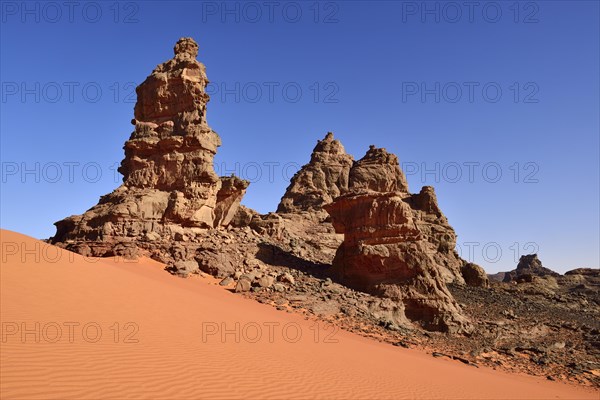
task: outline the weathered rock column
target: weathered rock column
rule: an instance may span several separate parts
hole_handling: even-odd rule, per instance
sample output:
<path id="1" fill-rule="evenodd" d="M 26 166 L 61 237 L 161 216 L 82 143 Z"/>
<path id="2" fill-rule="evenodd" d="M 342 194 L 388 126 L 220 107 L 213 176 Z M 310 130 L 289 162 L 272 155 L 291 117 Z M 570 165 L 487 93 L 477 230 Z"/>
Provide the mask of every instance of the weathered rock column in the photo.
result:
<path id="1" fill-rule="evenodd" d="M 207 123 L 206 112 L 209 95 L 205 92 L 208 81 L 204 65 L 197 61 L 198 46 L 192 38 L 181 38 L 175 46 L 173 58 L 158 66 L 136 90 L 138 96 L 133 118 L 134 131 L 124 146 L 125 156 L 119 169 L 123 176 L 123 184 L 113 192 L 102 197 L 99 203 L 82 215 L 70 217 L 56 223 L 57 233 L 50 241 L 78 252 L 98 256 L 114 255 L 118 246 L 134 249 L 139 245 L 149 249 L 154 241 L 167 240 L 175 235 L 192 237 L 195 229 L 207 229 L 230 224 L 248 185 L 247 181 L 234 177 L 219 178 L 214 169 L 213 161 L 221 140 Z"/>

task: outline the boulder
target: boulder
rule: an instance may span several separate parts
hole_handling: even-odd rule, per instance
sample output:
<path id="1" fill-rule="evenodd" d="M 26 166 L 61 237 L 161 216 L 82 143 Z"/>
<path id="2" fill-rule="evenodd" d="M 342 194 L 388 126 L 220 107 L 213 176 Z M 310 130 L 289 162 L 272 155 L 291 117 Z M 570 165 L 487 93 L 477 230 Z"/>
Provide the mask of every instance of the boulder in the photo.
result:
<path id="1" fill-rule="evenodd" d="M 235 271 L 236 262 L 232 258 L 228 251 L 218 251 L 217 249 L 205 246 L 202 246 L 198 248 L 197 247 L 194 258 L 196 261 L 200 270 L 213 276 L 220 278 L 222 278 L 233 275 Z"/>
<path id="2" fill-rule="evenodd" d="M 252 284 L 251 280 L 246 277 L 243 276 L 238 280 L 235 288 L 235 292 L 246 292 L 250 291 Z"/>
<path id="3" fill-rule="evenodd" d="M 221 286 L 226 286 L 230 285 L 233 281 L 233 278 L 231 277 L 227 277 L 223 279 L 219 282 L 220 287 Z"/>
<path id="4" fill-rule="evenodd" d="M 194 261 L 178 261 L 173 264 L 168 266 L 167 269 L 173 273 L 179 276 L 183 277 L 187 277 L 191 274 L 195 274 L 199 273 L 198 263 Z"/>
<path id="5" fill-rule="evenodd" d="M 486 288 L 489 287 L 489 279 L 484 269 L 478 265 L 473 263 L 465 263 L 461 269 L 461 272 L 466 284 L 469 286 Z"/>
<path id="6" fill-rule="evenodd" d="M 265 288 L 269 288 L 270 287 L 274 284 L 275 280 L 275 278 L 271 276 L 266 275 L 259 278 L 258 278 L 257 282 L 258 286 Z"/>
<path id="7" fill-rule="evenodd" d="M 286 272 L 278 276 L 277 280 L 280 282 L 291 284 L 295 284 L 295 280 L 293 276 L 289 273 Z"/>
<path id="8" fill-rule="evenodd" d="M 249 184 L 250 183 L 235 176 L 229 177 L 221 177 L 221 187 L 217 193 L 214 224 L 215 227 L 222 226 L 228 226 L 236 216 L 240 207 L 240 203 L 244 195 Z"/>

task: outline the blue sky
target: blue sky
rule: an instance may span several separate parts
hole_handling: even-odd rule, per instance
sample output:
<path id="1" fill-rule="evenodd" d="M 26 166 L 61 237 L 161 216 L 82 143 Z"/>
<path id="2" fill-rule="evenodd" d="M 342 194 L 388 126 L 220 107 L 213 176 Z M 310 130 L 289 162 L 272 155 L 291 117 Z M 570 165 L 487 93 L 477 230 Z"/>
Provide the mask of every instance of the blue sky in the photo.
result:
<path id="1" fill-rule="evenodd" d="M 173 44 L 182 36 L 193 36 L 200 44 L 199 58 L 207 67 L 212 97 L 208 107 L 208 120 L 224 142 L 215 160 L 216 168 L 222 174 L 235 173 L 252 181 L 243 203 L 262 212 L 274 211 L 295 169 L 307 162 L 316 141 L 332 130 L 356 159 L 362 157 L 371 143 L 397 154 L 406 171 L 411 191 L 418 192 L 423 185 L 434 185 L 442 208 L 457 233 L 461 255 L 493 272 L 514 269 L 519 255 L 537 251 L 544 265 L 561 272 L 577 267 L 599 267 L 599 86 L 599 1 L 477 2 L 348 1 L 246 2 L 81 1 L 71 9 L 62 2 L 1 2 L 1 156 L 2 162 L 1 227 L 41 238 L 54 235 L 53 222 L 86 210 L 119 185 L 122 178 L 114 171 L 123 156 L 122 145 L 131 133 L 135 87 L 160 63 L 172 57 Z"/>

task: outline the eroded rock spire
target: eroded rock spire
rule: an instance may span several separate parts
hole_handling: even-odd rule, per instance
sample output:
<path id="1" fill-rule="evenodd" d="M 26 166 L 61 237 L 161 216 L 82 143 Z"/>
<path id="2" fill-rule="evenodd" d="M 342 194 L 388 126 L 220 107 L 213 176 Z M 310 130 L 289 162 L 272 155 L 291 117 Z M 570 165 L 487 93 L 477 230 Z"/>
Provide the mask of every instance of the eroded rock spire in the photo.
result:
<path id="1" fill-rule="evenodd" d="M 229 225 L 249 182 L 236 177 L 219 178 L 213 167 L 213 160 L 221 141 L 218 135 L 208 126 L 205 109 L 210 98 L 205 89 L 208 82 L 204 65 L 196 60 L 198 45 L 192 38 L 182 38 L 175 45 L 173 58 L 157 66 L 144 82 L 136 88 L 137 97 L 132 124 L 136 127 L 124 146 L 125 156 L 118 171 L 123 174 L 123 184 L 113 192 L 102 197 L 99 203 L 82 215 L 72 216 L 56 223 L 57 234 L 50 240 L 85 254 L 100 256 L 115 254 L 115 248 L 152 247 L 150 243 L 185 234 L 186 229 L 203 229 Z"/>

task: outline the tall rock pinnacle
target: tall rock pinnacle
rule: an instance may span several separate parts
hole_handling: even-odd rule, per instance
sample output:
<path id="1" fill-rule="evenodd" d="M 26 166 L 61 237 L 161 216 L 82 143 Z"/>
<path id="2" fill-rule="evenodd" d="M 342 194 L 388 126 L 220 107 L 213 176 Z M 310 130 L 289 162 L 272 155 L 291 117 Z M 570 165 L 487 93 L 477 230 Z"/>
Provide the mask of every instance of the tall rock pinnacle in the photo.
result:
<path id="1" fill-rule="evenodd" d="M 219 178 L 213 168 L 213 159 L 221 142 L 219 136 L 208 126 L 205 109 L 210 98 L 205 89 L 208 82 L 204 65 L 196 60 L 198 46 L 192 38 L 182 38 L 175 45 L 173 58 L 157 66 L 144 82 L 136 88 L 137 98 L 132 123 L 136 127 L 124 147 L 125 156 L 118 171 L 123 174 L 123 184 L 113 192 L 102 197 L 99 203 L 82 215 L 72 216 L 56 223 L 57 232 L 51 241 L 81 252 L 97 256 L 112 255 L 116 245 L 134 246 L 161 238 L 166 239 L 184 229 L 206 229 L 229 224 L 249 183 L 236 177 Z"/>

